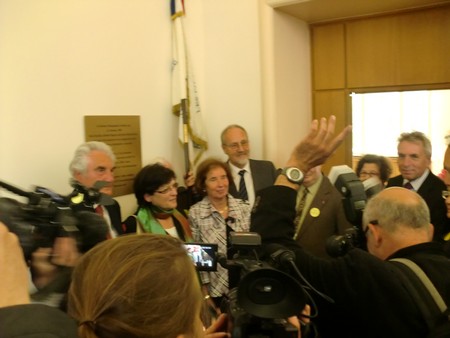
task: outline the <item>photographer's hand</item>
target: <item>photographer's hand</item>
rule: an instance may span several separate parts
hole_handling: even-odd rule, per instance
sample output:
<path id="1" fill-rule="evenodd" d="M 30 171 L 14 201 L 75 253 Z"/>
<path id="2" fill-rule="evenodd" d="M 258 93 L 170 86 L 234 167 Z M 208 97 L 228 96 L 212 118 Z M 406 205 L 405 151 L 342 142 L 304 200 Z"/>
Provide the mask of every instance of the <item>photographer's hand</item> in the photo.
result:
<path id="1" fill-rule="evenodd" d="M 74 267 L 80 255 L 77 248 L 75 239 L 68 237 L 60 237 L 55 240 L 53 248 L 40 248 L 33 253 L 31 264 L 33 275 L 33 282 L 39 290 L 47 285 L 57 277 L 59 272 L 59 267 Z"/>
<path id="2" fill-rule="evenodd" d="M 214 322 L 205 332 L 205 338 L 213 338 L 230 337 L 230 334 L 226 332 L 227 324 L 228 319 L 226 314 L 221 314 Z"/>
<path id="3" fill-rule="evenodd" d="M 0 222 L 0 303 L 0 307 L 4 307 L 24 304 L 28 304 L 30 301 L 28 290 L 28 271 L 25 263 L 23 251 L 20 246 L 19 241 L 16 235 L 10 232 L 4 224 Z"/>
<path id="4" fill-rule="evenodd" d="M 328 120 L 325 118 L 321 118 L 319 123 L 318 119 L 312 121 L 310 131 L 306 137 L 301 140 L 293 150 L 289 159 L 286 164 L 287 167 L 293 166 L 298 168 L 305 174 L 312 168 L 325 162 L 335 151 L 344 140 L 351 130 L 351 126 L 346 126 L 337 136 L 333 137 L 334 135 L 336 121 L 336 117 L 332 115 Z M 279 175 L 274 185 L 282 185 L 291 187 L 295 189 L 299 188 L 298 184 L 290 182 L 284 175 Z"/>

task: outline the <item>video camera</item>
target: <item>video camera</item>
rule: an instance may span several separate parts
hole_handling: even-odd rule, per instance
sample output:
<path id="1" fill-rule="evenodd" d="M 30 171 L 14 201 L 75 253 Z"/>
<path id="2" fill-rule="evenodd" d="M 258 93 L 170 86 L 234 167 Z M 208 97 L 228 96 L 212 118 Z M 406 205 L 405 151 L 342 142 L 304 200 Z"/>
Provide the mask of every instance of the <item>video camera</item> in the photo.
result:
<path id="1" fill-rule="evenodd" d="M 108 229 L 104 219 L 100 216 L 90 211 L 76 211 L 77 205 L 84 205 L 91 208 L 94 204 L 107 205 L 113 203 L 112 198 L 99 192 L 105 182 L 99 182 L 92 188 L 86 188 L 75 181 L 70 182 L 74 190 L 69 196 L 62 196 L 48 189 L 37 186 L 34 192 L 27 192 L 4 182 L 0 181 L 0 187 L 28 199 L 27 203 L 22 203 L 14 199 L 4 197 L 0 198 L 0 219 L 8 228 L 12 232 L 18 236 L 26 260 L 30 259 L 33 252 L 40 247 L 52 247 L 56 238 L 70 236 L 76 238 L 79 252 L 85 252 L 99 242 L 105 239 Z"/>
<path id="2" fill-rule="evenodd" d="M 307 293 L 299 282 L 288 274 L 277 268 L 281 268 L 287 251 L 277 252 L 271 255 L 272 259 L 271 264 L 262 261 L 257 257 L 261 246 L 261 239 L 258 233 L 240 233 L 230 232 L 229 241 L 232 249 L 236 251 L 233 259 L 229 260 L 223 255 L 219 254 L 219 263 L 228 270 L 236 268 L 240 271 L 240 278 L 237 287 L 232 288 L 225 297 L 221 307 L 223 312 L 229 313 L 232 338 L 255 337 L 287 338 L 298 336 L 298 329 L 286 321 L 287 318 L 301 313 L 306 303 Z"/>

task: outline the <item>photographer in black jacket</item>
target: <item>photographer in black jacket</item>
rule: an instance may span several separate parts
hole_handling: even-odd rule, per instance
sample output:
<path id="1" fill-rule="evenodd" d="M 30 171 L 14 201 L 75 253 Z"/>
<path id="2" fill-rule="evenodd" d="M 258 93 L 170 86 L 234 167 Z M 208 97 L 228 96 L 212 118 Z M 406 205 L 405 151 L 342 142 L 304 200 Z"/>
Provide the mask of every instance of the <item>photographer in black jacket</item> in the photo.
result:
<path id="1" fill-rule="evenodd" d="M 363 229 L 367 238 L 368 252 L 357 249 L 350 250 L 345 256 L 329 261 L 324 261 L 305 252 L 293 239 L 296 195 L 302 179 L 302 173 L 306 173 L 309 169 L 324 162 L 335 150 L 343 140 L 350 128 L 345 128 L 338 136 L 333 138 L 335 118 L 331 117 L 328 121 L 313 122 L 310 133 L 297 145 L 286 165 L 283 175 L 279 176 L 274 186 L 261 191 L 252 216 L 251 231 L 257 231 L 261 236 L 264 244 L 278 243 L 294 251 L 296 255 L 296 264 L 306 279 L 317 289 L 334 299 L 334 304 L 317 297 L 318 312 L 317 324 L 321 338 L 332 337 L 425 337 L 427 333 L 426 323 L 415 303 L 402 284 L 397 272 L 387 260 L 399 257 L 408 258 L 421 267 L 431 280 L 447 304 L 450 304 L 450 260 L 445 256 L 440 244 L 432 242 L 433 228 L 429 220 L 429 210 L 419 195 L 403 188 L 393 188 L 384 190 L 370 200 L 365 208 L 363 220 Z"/>
<path id="2" fill-rule="evenodd" d="M 28 272 L 20 245 L 17 236 L 9 231 L 4 224 L 0 222 L 0 331 L 0 337 L 29 337 L 54 338 L 61 337 L 68 338 L 77 337 L 76 331 L 77 327 L 76 323 L 63 312 L 57 309 L 46 305 L 36 304 L 30 304 L 30 298 L 28 292 L 28 285 L 29 283 Z"/>

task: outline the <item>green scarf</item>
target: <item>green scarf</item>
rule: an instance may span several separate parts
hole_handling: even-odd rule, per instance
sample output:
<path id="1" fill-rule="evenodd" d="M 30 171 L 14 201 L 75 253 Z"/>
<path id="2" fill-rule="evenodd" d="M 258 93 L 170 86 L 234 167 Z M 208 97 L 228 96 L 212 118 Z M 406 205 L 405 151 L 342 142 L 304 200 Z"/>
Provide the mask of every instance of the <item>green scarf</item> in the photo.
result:
<path id="1" fill-rule="evenodd" d="M 159 234 L 167 235 L 165 230 L 158 221 L 155 215 L 159 218 L 164 218 L 173 217 L 179 221 L 182 226 L 185 238 L 187 242 L 192 242 L 192 233 L 189 224 L 187 220 L 179 211 L 175 209 L 165 210 L 157 207 L 153 205 L 149 207 L 139 208 L 137 213 L 137 217 L 143 228 L 145 232 Z"/>

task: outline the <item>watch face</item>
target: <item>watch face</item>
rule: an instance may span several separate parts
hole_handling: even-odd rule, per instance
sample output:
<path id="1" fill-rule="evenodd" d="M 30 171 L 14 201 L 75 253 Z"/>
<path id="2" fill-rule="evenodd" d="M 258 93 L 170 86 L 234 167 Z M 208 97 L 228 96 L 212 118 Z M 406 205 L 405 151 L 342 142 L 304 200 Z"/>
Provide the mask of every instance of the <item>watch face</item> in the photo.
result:
<path id="1" fill-rule="evenodd" d="M 288 180 L 294 183 L 301 184 L 301 183 L 303 180 L 303 174 L 299 169 L 294 167 L 290 167 L 285 169 L 285 175 L 287 176 Z"/>
<path id="2" fill-rule="evenodd" d="M 289 175 L 290 174 L 291 179 L 295 180 L 299 180 L 301 177 L 301 175 L 299 170 L 294 170 L 296 169 L 292 170 L 291 168 Z"/>

